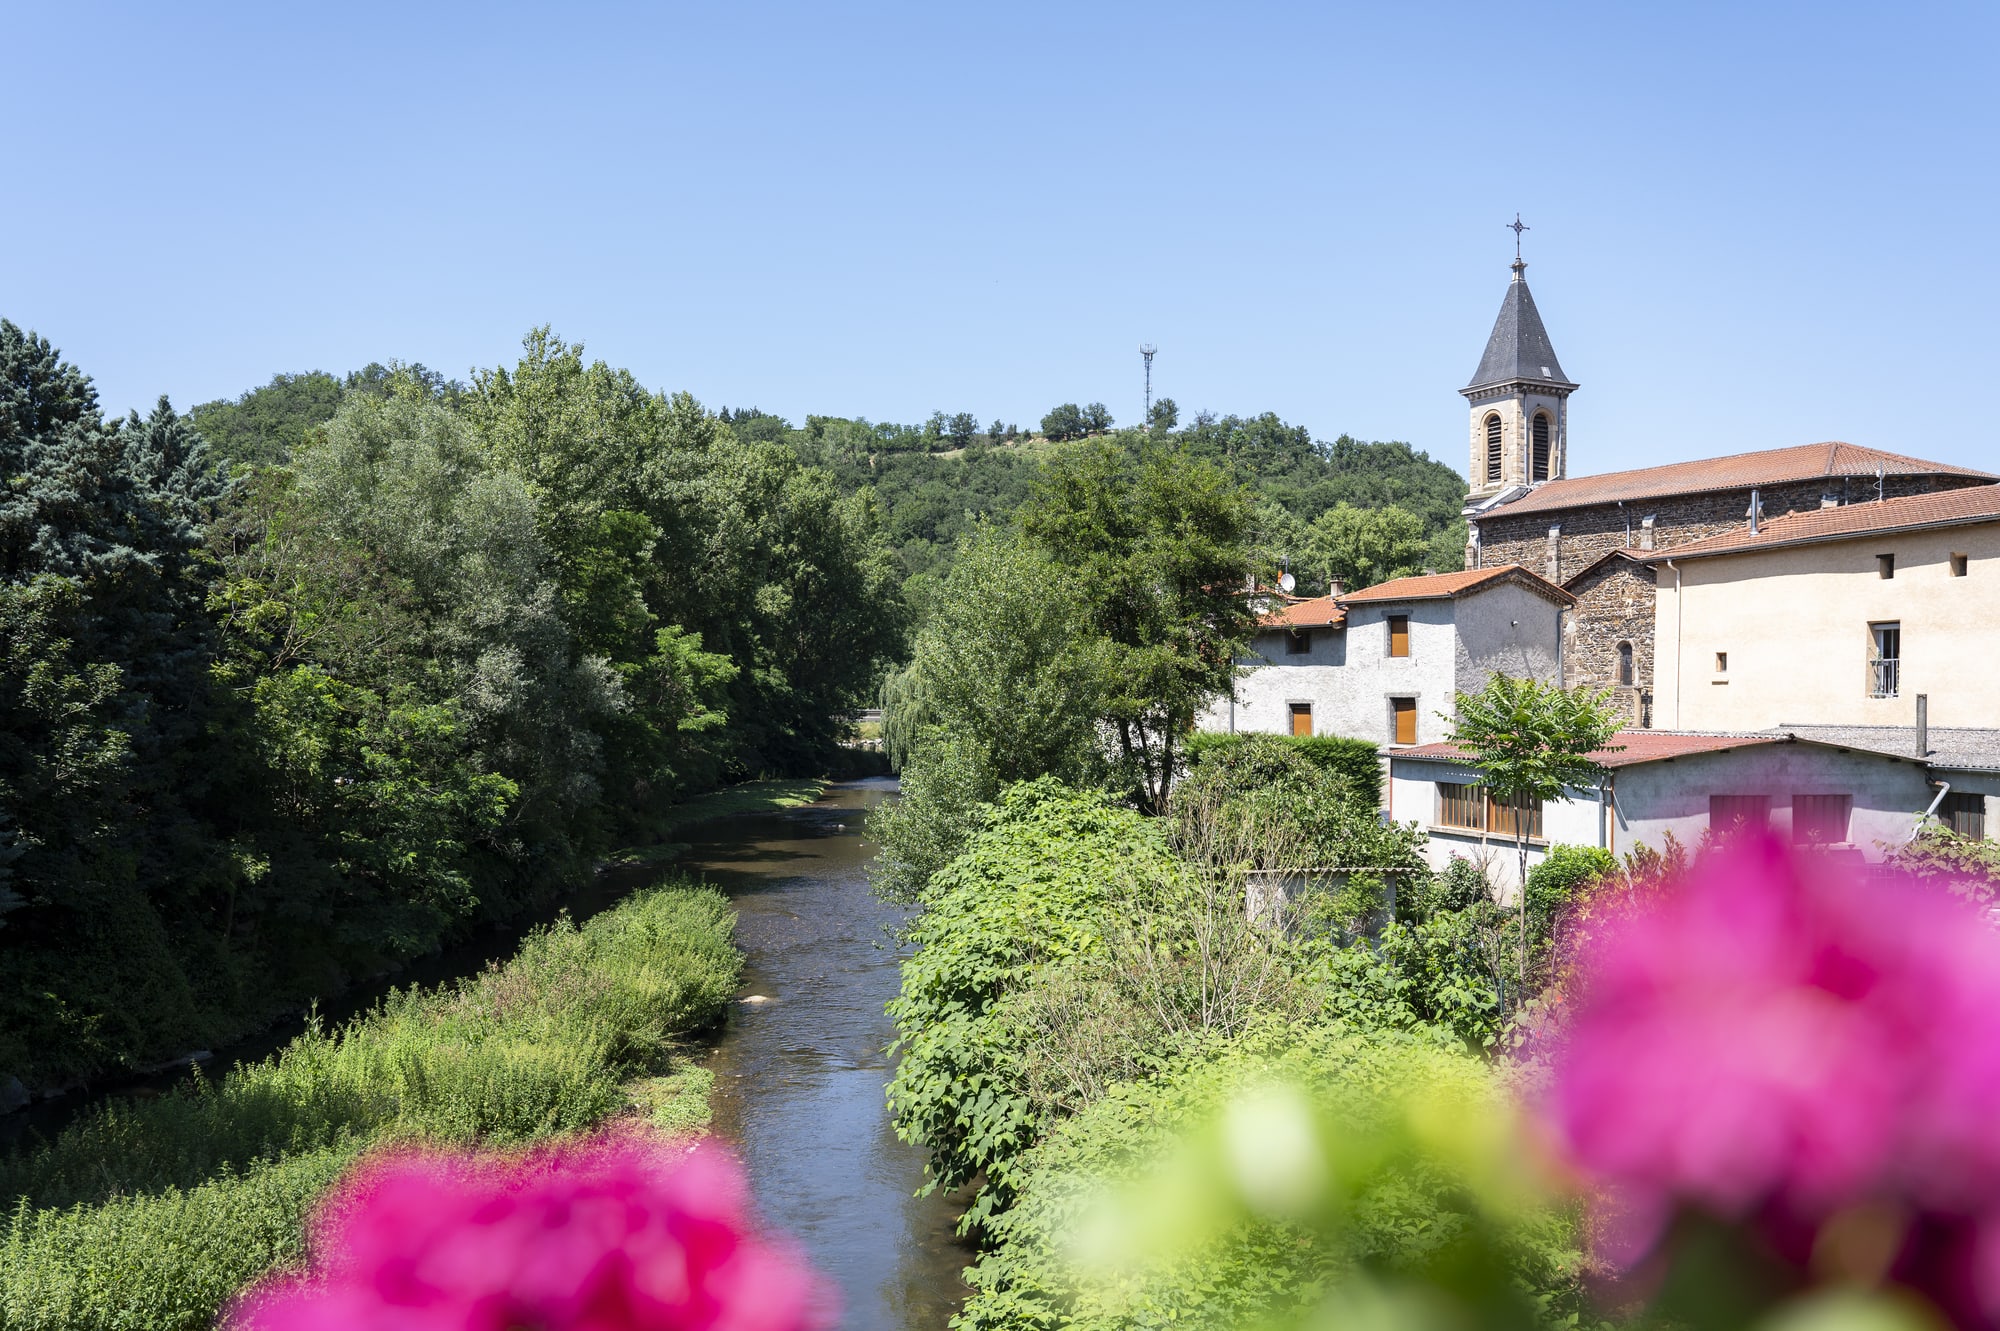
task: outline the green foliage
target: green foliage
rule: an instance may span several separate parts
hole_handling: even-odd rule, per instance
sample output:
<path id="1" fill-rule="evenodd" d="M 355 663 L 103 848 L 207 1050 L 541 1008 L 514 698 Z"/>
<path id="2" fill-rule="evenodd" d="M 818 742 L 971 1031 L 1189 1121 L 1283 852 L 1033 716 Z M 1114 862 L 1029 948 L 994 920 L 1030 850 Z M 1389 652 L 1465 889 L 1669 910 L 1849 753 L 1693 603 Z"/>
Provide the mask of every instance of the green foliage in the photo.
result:
<path id="1" fill-rule="evenodd" d="M 930 883 L 926 910 L 911 929 L 916 953 L 903 963 L 901 992 L 888 1008 L 897 1028 L 898 1067 L 888 1092 L 898 1136 L 927 1148 L 933 1187 L 978 1186 L 962 1224 L 975 1228 L 1011 1195 L 1011 1161 L 1036 1136 L 1037 1120 L 1003 1001 L 1028 987 L 1045 968 L 1103 947 L 1107 911 L 1129 908 L 1148 884 L 1169 880 L 1180 871 L 1159 824 L 1116 807 L 1102 794 L 1073 791 L 1047 779 L 1011 788 L 986 813 L 980 831 Z"/>
<path id="2" fill-rule="evenodd" d="M 399 993 L 339 1033 L 310 1029 L 277 1055 L 211 1084 L 198 1081 L 153 1101 L 112 1102 L 64 1132 L 53 1144 L 0 1161 L 0 1289 L 0 1324 L 57 1328 L 207 1327 L 221 1304 L 248 1280 L 298 1255 L 302 1223 L 314 1197 L 368 1144 L 392 1140 L 519 1141 L 588 1127 L 628 1107 L 623 1082 L 649 1071 L 673 1072 L 673 1042 L 721 1017 L 741 971 L 726 900 L 712 889 L 681 885 L 644 892 L 579 928 L 564 921 L 529 938 L 513 961 L 454 987 Z M 652 1117 L 699 1118 L 697 1106 L 649 1080 L 641 1108 Z"/>
<path id="3" fill-rule="evenodd" d="M 1940 823 L 1925 823 L 1911 840 L 1894 851 L 1889 860 L 1896 868 L 1926 881 L 1941 881 L 1952 892 L 1985 904 L 2000 898 L 2000 843 L 1963 837 Z"/>
<path id="4" fill-rule="evenodd" d="M 1261 755 L 1281 750 L 1298 755 L 1336 779 L 1355 802 L 1378 808 L 1381 800 L 1382 767 L 1378 748 L 1368 741 L 1336 736 L 1298 736 L 1266 734 L 1195 732 L 1184 740 L 1183 750 L 1191 772 L 1207 764 L 1249 762 L 1254 772 L 1263 766 Z"/>
<path id="5" fill-rule="evenodd" d="M 1152 1079 L 1122 1085 L 1052 1130 L 1016 1167 L 1020 1202 L 992 1224 L 995 1245 L 968 1274 L 975 1290 L 954 1328 L 1074 1328 L 1376 1325 L 1558 1326 L 1582 1312 L 1580 1235 L 1573 1218 L 1533 1198 L 1513 1169 L 1507 1100 L 1484 1065 L 1465 1056 L 1342 1026 L 1298 1027 L 1270 1021 L 1222 1052 L 1181 1058 Z"/>
<path id="6" fill-rule="evenodd" d="M 1162 811 L 1178 767 L 1178 746 L 1203 708 L 1234 685 L 1235 660 L 1255 621 L 1241 591 L 1248 569 L 1248 509 L 1245 495 L 1221 470 L 1172 447 L 1146 444 L 1134 458 L 1107 441 L 1062 454 L 1049 464 L 1021 521 L 1022 531 L 1054 562 L 1072 571 L 1106 653 L 1107 692 L 1102 714 L 1117 742 L 1122 774 L 1146 811 Z"/>
<path id="7" fill-rule="evenodd" d="M 1588 895 L 1595 885 L 1619 872 L 1619 860 L 1605 848 L 1552 844 L 1527 877 L 1527 901 L 1531 980 L 1546 979 L 1545 970 L 1549 951 L 1562 919 L 1571 906 Z"/>
<path id="8" fill-rule="evenodd" d="M 203 403 L 191 409 L 188 417 L 224 461 L 239 466 L 284 464 L 303 443 L 309 431 L 331 419 L 339 409 L 348 387 L 339 379 L 320 370 L 295 374 L 277 373 L 267 385 L 244 392 L 239 398 Z"/>
<path id="9" fill-rule="evenodd" d="M 1422 521 L 1416 515 L 1394 506 L 1361 510 L 1343 502 L 1319 515 L 1311 524 L 1298 559 L 1298 571 L 1312 575 L 1308 587 L 1318 591 L 1339 580 L 1350 591 L 1423 572 L 1429 553 L 1429 540 Z"/>
<path id="10" fill-rule="evenodd" d="M 1082 590 L 1073 576 L 1012 534 L 988 530 L 975 536 L 941 584 L 916 639 L 910 664 L 885 689 L 885 728 L 893 755 L 904 765 L 904 798 L 878 807 L 869 824 L 881 847 L 875 883 L 892 900 L 918 900 L 930 875 L 956 855 L 970 829 L 967 814 L 1015 782 L 1047 775 L 1087 786 L 1103 774 L 1096 728 L 1107 686 L 1104 644 L 1095 636 Z"/>

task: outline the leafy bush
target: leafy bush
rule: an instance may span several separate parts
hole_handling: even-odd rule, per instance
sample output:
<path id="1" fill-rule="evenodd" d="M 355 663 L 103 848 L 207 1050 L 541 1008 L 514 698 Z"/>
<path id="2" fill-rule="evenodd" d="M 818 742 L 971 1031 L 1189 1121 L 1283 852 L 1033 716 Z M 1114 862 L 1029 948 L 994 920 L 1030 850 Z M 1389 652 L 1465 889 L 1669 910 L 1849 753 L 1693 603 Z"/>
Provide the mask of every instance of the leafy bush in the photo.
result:
<path id="1" fill-rule="evenodd" d="M 1888 857 L 1896 867 L 1921 880 L 1944 880 L 1953 892 L 1988 904 L 2000 897 L 2000 843 L 1963 838 L 1943 824 L 1928 823 L 1921 827 L 1915 837 Z"/>
<path id="2" fill-rule="evenodd" d="M 1382 775 L 1378 748 L 1368 741 L 1332 736 L 1294 736 L 1267 734 L 1197 732 L 1187 738 L 1184 749 L 1190 772 L 1205 764 L 1259 763 L 1264 753 L 1283 749 L 1299 756 L 1338 779 L 1356 801 L 1374 807 L 1380 805 Z"/>
<path id="3" fill-rule="evenodd" d="M 1285 737 L 1245 734 L 1226 746 L 1210 746 L 1175 789 L 1171 808 L 1178 845 L 1190 858 L 1209 865 L 1264 870 L 1341 867 L 1419 871 L 1423 868 L 1418 852 L 1424 836 L 1415 826 L 1384 822 L 1376 797 L 1357 792 L 1355 780 Z M 1362 744 L 1373 772 L 1373 748 Z"/>
<path id="4" fill-rule="evenodd" d="M 0 1161 L 0 1205 L 13 1213 L 0 1227 L 0 1324 L 53 1327 L 205 1327 L 222 1301 L 246 1280 L 296 1253 L 299 1223 L 315 1193 L 368 1144 L 385 1140 L 518 1141 L 587 1127 L 629 1106 L 624 1080 L 670 1067 L 673 1041 L 721 1016 L 737 985 L 741 959 L 731 940 L 733 918 L 720 892 L 683 884 L 642 893 L 578 929 L 566 920 L 529 938 L 513 961 L 453 987 L 402 991 L 339 1033 L 310 1029 L 277 1055 L 214 1084 L 196 1082 L 153 1101 L 112 1102 L 64 1132 L 52 1145 Z M 655 1117 L 680 1115 L 650 1082 L 642 1105 Z"/>
<path id="5" fill-rule="evenodd" d="M 1608 850 L 1596 847 L 1551 845 L 1542 861 L 1531 870 L 1527 880 L 1528 930 L 1531 978 L 1546 981 L 1550 949 L 1567 911 L 1597 883 L 1619 872 L 1619 860 Z"/>
<path id="6" fill-rule="evenodd" d="M 932 878 L 926 911 L 912 928 L 916 953 L 903 963 L 901 992 L 888 1008 L 897 1028 L 898 1069 L 888 1089 L 898 1136 L 927 1148 L 933 1187 L 954 1188 L 978 1181 L 977 1193 L 961 1224 L 974 1229 L 1010 1196 L 1011 1160 L 1038 1134 L 1038 1116 L 1026 1092 L 1016 1032 L 999 1004 L 1030 985 L 1044 968 L 1103 948 L 1109 914 L 1133 909 L 1156 884 L 1181 872 L 1159 823 L 1115 806 L 1104 794 L 1078 792 L 1046 778 L 1012 787 L 983 816 L 983 824 L 961 855 Z"/>
<path id="7" fill-rule="evenodd" d="M 1510 1185 L 1507 1100 L 1479 1059 L 1347 1027 L 1292 1028 L 1270 1021 L 1218 1054 L 1179 1060 L 1153 1080 L 1122 1085 L 1053 1130 L 1017 1163 L 1019 1203 L 991 1225 L 996 1244 L 968 1274 L 975 1291 L 954 1326 L 964 1331 L 1065 1327 L 1078 1331 L 1162 1325 L 1225 1328 L 1286 1324 L 1487 1325 L 1503 1309 L 1515 1325 L 1562 1321 L 1580 1311 L 1578 1233 L 1570 1216 L 1523 1199 Z M 1484 1318 L 1443 1315 L 1408 1321 L 1329 1316 L 1329 1302 L 1359 1288 L 1391 1288 L 1413 1279 L 1476 1301 Z"/>

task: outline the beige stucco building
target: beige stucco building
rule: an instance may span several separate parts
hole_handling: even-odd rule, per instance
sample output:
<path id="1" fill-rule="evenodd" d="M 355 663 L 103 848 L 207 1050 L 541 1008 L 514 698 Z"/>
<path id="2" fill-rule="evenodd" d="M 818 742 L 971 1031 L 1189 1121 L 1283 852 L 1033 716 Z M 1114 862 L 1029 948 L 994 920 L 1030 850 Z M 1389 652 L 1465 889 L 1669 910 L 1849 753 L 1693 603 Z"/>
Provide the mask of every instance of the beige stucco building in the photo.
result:
<path id="1" fill-rule="evenodd" d="M 2000 543 L 2000 486 L 1987 486 L 1795 513 L 1649 556 L 1656 573 L 1654 723 L 1667 729 L 1751 731 L 1798 723 L 1839 726 L 1914 726 L 1916 696 L 1927 697 L 1929 722 L 1943 727 L 2000 728 Z"/>

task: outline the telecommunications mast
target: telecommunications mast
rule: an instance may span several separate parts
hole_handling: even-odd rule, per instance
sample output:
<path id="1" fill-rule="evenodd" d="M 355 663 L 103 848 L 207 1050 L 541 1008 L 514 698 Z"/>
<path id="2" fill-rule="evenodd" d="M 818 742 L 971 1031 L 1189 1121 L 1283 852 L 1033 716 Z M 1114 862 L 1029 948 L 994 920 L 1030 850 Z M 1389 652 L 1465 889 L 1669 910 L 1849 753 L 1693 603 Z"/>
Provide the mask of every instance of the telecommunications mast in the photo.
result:
<path id="1" fill-rule="evenodd" d="M 1146 429 L 1150 429 L 1151 416 L 1150 407 L 1151 398 L 1150 391 L 1150 370 L 1153 358 L 1156 353 L 1156 348 L 1152 343 L 1140 344 L 1139 350 L 1144 362 L 1145 378 L 1145 403 L 1142 423 Z"/>

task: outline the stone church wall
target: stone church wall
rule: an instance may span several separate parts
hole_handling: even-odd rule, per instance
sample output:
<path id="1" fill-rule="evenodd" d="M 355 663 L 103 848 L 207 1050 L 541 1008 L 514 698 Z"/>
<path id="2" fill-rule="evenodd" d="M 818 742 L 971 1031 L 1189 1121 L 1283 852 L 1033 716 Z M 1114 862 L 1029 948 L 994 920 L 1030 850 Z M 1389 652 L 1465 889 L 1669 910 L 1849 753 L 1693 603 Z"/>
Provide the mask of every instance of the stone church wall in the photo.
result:
<path id="1" fill-rule="evenodd" d="M 1654 518 L 1651 549 L 1663 550 L 1745 527 L 1751 491 L 1744 489 L 1644 500 L 1552 510 L 1511 517 L 1501 514 L 1479 521 L 1482 565 L 1517 563 L 1562 586 L 1612 550 L 1645 547 L 1645 518 Z M 1579 597 L 1565 644 L 1565 682 L 1612 688 L 1616 679 L 1616 644 L 1627 640 L 1634 644 L 1636 686 L 1642 694 L 1650 693 L 1653 677 L 1655 578 L 1643 567 L 1615 561 L 1568 590 Z M 1877 497 L 1873 477 L 1821 478 L 1758 489 L 1765 520 L 1820 507 L 1825 494 L 1840 494 L 1844 502 L 1863 502 Z M 1927 475 L 1887 476 L 1882 497 L 1928 493 L 1984 483 L 1973 478 Z"/>

